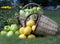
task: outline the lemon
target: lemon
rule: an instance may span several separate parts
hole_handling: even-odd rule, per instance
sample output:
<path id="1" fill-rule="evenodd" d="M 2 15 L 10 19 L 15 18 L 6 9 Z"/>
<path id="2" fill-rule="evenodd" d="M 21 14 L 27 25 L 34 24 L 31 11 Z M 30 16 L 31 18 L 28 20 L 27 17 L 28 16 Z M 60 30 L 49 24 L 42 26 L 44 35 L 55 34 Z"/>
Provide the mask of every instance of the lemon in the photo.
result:
<path id="1" fill-rule="evenodd" d="M 27 26 L 26 28 L 25 26 L 24 33 L 25 35 L 29 35 L 31 32 L 32 31 L 31 27 Z"/>
<path id="2" fill-rule="evenodd" d="M 26 36 L 23 34 L 22 34 L 18 36 L 20 37 L 18 38 L 22 39 L 26 39 Z"/>
<path id="3" fill-rule="evenodd" d="M 34 31 L 36 26 L 37 25 L 33 25 L 32 27 L 32 31 Z"/>
<path id="4" fill-rule="evenodd" d="M 34 20 L 30 20 L 28 21 L 27 21 L 26 25 L 29 26 L 33 26 L 35 24 Z"/>
<path id="5" fill-rule="evenodd" d="M 21 27 L 19 30 L 19 32 L 20 34 L 24 34 L 24 27 Z"/>
<path id="6" fill-rule="evenodd" d="M 31 34 L 27 36 L 29 37 L 27 38 L 31 39 L 37 37 L 35 35 Z"/>

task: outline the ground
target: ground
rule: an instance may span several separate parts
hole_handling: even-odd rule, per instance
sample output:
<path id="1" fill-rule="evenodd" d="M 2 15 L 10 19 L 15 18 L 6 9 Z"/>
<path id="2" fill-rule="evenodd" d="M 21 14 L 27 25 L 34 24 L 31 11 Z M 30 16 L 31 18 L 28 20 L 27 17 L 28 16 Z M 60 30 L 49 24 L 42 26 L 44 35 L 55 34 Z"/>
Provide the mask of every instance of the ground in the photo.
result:
<path id="1" fill-rule="evenodd" d="M 48 35 L 44 37 L 38 37 L 34 39 L 28 39 L 22 40 L 18 38 L 16 37 L 18 36 L 9 37 L 11 38 L 4 37 L 0 37 L 0 44 L 60 44 L 60 25 L 56 36 L 52 36 Z M 60 10 L 50 11 L 45 10 L 44 13 L 44 14 L 52 19 L 58 23 L 59 26 L 60 24 Z"/>

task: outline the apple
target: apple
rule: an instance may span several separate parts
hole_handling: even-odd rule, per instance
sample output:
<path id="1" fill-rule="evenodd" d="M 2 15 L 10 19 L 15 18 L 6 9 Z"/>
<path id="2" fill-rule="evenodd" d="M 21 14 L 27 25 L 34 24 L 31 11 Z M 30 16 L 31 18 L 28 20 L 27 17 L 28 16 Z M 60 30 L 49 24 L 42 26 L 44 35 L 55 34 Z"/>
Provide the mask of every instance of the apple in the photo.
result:
<path id="1" fill-rule="evenodd" d="M 17 32 L 16 30 L 15 35 L 19 35 L 20 34 L 18 30 Z"/>
<path id="2" fill-rule="evenodd" d="M 20 16 L 25 17 L 25 13 L 24 10 L 20 10 L 19 14 L 20 12 Z"/>
<path id="3" fill-rule="evenodd" d="M 27 36 L 29 37 L 27 38 L 32 39 L 36 37 L 36 36 L 32 34 L 31 34 Z"/>
<path id="4" fill-rule="evenodd" d="M 33 9 L 31 9 L 33 8 L 29 9 L 30 13 L 33 13 Z"/>
<path id="5" fill-rule="evenodd" d="M 26 39 L 26 35 L 22 34 L 18 36 L 20 37 L 18 38 L 22 39 Z"/>
<path id="6" fill-rule="evenodd" d="M 25 16 L 27 16 L 31 13 L 27 12 L 26 11 Z"/>
<path id="7" fill-rule="evenodd" d="M 27 12 L 29 12 L 29 9 L 25 9 L 24 11 Z"/>
<path id="8" fill-rule="evenodd" d="M 4 27 L 4 31 L 9 31 L 10 30 L 10 26 L 8 25 Z"/>
<path id="9" fill-rule="evenodd" d="M 36 12 L 37 8 L 38 7 L 33 7 L 33 11 L 34 9 Z"/>
<path id="10" fill-rule="evenodd" d="M 43 10 L 39 7 L 37 7 L 37 12 L 38 12 L 42 14 L 43 14 Z"/>
<path id="11" fill-rule="evenodd" d="M 0 33 L 3 37 L 4 36 L 8 33 L 5 31 L 1 31 Z"/>
<path id="12" fill-rule="evenodd" d="M 31 27 L 31 26 L 35 25 L 35 21 L 34 20 L 30 20 L 26 22 L 26 25 Z"/>
<path id="13" fill-rule="evenodd" d="M 24 31 L 25 27 L 21 27 L 19 30 L 20 35 L 21 34 L 24 34 Z"/>
<path id="14" fill-rule="evenodd" d="M 37 7 L 37 11 L 40 11 L 42 9 L 39 7 Z"/>
<path id="15" fill-rule="evenodd" d="M 36 13 L 37 11 L 37 7 L 33 7 L 33 12 Z"/>
<path id="16" fill-rule="evenodd" d="M 24 31 L 24 35 L 29 35 L 32 31 L 31 27 L 27 26 L 28 27 L 25 27 Z"/>
<path id="17" fill-rule="evenodd" d="M 34 31 L 36 27 L 36 25 L 33 25 L 32 27 L 32 31 Z"/>
<path id="18" fill-rule="evenodd" d="M 18 30 L 18 26 L 16 24 L 12 24 L 10 28 L 10 30 L 16 32 L 14 31 Z"/>
<path id="19" fill-rule="evenodd" d="M 13 31 L 9 31 L 7 34 L 7 37 L 10 37 L 14 35 Z"/>

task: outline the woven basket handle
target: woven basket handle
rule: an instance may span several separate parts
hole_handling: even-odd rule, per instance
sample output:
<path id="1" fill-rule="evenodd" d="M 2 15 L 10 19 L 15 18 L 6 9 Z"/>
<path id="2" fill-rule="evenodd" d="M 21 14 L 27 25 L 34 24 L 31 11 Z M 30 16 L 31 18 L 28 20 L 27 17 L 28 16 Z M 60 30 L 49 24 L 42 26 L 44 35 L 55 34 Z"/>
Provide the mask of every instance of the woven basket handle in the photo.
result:
<path id="1" fill-rule="evenodd" d="M 29 14 L 24 21 L 24 27 L 26 27 L 26 22 L 28 18 L 32 15 L 37 15 L 36 21 L 36 23 L 39 17 L 39 13 L 35 13 L 33 14 Z"/>
<path id="2" fill-rule="evenodd" d="M 40 5 L 35 3 L 30 3 L 26 5 L 22 8 L 23 10 L 27 7 L 31 5 L 34 5 L 40 7 Z"/>

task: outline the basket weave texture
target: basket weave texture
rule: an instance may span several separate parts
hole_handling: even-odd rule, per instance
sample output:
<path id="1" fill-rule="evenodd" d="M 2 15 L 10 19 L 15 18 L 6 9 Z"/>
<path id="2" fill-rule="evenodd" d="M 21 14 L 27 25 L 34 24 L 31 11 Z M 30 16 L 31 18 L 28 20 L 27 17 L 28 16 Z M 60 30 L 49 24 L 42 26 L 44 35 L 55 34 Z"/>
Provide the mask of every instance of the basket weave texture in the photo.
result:
<path id="1" fill-rule="evenodd" d="M 19 17 L 20 21 L 20 24 L 21 22 L 22 26 L 26 26 L 26 22 L 28 18 L 29 19 L 31 15 L 37 15 L 36 21 L 35 19 L 32 20 L 35 20 L 36 26 L 36 27 L 33 33 L 37 35 L 41 35 L 41 34 L 45 35 L 49 34 L 50 35 L 55 35 L 58 30 L 58 24 L 54 21 L 48 17 L 40 13 L 31 13 L 33 14 L 29 14 L 27 17 L 23 18 L 21 16 Z M 27 7 L 31 5 L 37 5 L 39 7 L 41 6 L 35 3 L 30 3 L 26 5 L 23 7 L 23 10 Z"/>
<path id="2" fill-rule="evenodd" d="M 45 34 L 55 35 L 58 30 L 58 24 L 54 21 L 48 17 L 39 13 L 34 13 L 36 14 L 31 14 L 27 16 L 24 22 L 25 24 L 24 25 L 26 26 L 26 22 L 28 18 L 32 15 L 37 15 L 37 18 L 35 22 L 36 22 L 36 27 L 34 33 L 37 35 L 42 35 L 40 34 L 47 35 Z"/>

